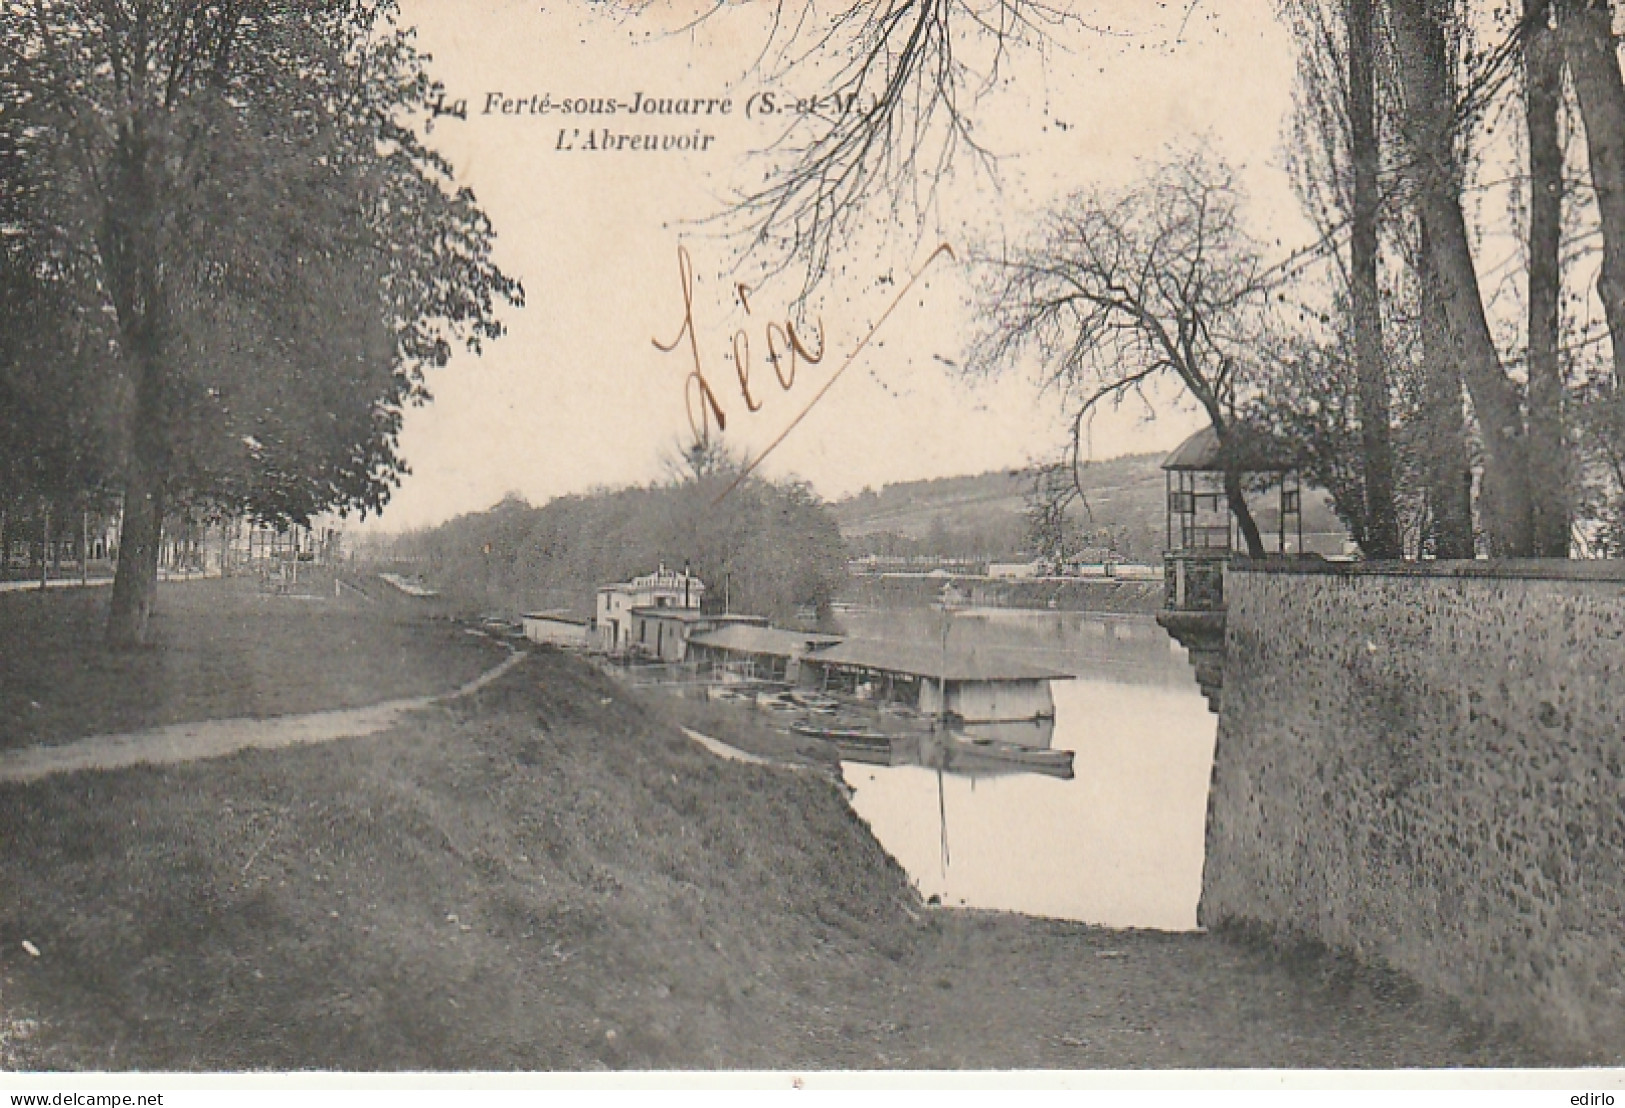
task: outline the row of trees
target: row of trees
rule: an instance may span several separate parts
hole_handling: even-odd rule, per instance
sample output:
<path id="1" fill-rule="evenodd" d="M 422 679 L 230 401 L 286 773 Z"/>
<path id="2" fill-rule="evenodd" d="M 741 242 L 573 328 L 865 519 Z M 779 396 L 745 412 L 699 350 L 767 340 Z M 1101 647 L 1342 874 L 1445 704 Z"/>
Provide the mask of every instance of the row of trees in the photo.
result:
<path id="1" fill-rule="evenodd" d="M 845 550 L 832 512 L 803 482 L 739 478 L 741 466 L 713 442 L 709 449 L 692 451 L 663 484 L 557 498 L 538 508 L 513 495 L 489 511 L 460 516 L 434 529 L 401 537 L 394 552 L 428 568 L 438 586 L 486 608 L 512 611 L 560 608 L 592 613 L 597 587 L 652 572 L 656 566 L 687 567 L 708 586 L 707 607 L 728 605 L 735 610 L 787 621 L 809 606 L 824 617 L 845 576 Z"/>
<path id="2" fill-rule="evenodd" d="M 1365 551 L 1391 558 L 1418 547 L 1443 557 L 1469 557 L 1477 547 L 1501 555 L 1567 557 L 1579 516 L 1602 523 L 1605 549 L 1619 550 L 1618 416 L 1625 359 L 1625 92 L 1608 0 L 1527 0 L 1489 10 L 1445 0 L 1345 0 L 1332 6 L 1293 0 L 1282 7 L 1299 40 L 1302 60 L 1295 164 L 1300 191 L 1332 248 L 1338 317 L 1327 340 L 1300 344 L 1285 361 L 1287 389 L 1267 385 L 1259 414 L 1324 459 L 1319 468 Z M 1599 305 L 1614 357 L 1596 358 L 1590 317 Z M 1480 473 L 1474 498 L 1465 475 Z"/>
<path id="3" fill-rule="evenodd" d="M 1079 469 L 1086 422 L 1100 405 L 1142 398 L 1156 379 L 1172 380 L 1218 433 L 1227 464 L 1226 489 L 1250 551 L 1263 552 L 1241 477 L 1248 463 L 1286 451 L 1331 493 L 1338 512 L 1368 557 L 1569 556 L 1579 520 L 1607 553 L 1625 548 L 1625 91 L 1609 0 L 1278 0 L 1279 15 L 1295 32 L 1302 66 L 1297 112 L 1287 143 L 1298 193 L 1319 226 L 1319 241 L 1288 257 L 1272 257 L 1250 233 L 1233 171 L 1199 146 L 1177 152 L 1127 190 L 1083 190 L 1059 206 L 1026 240 L 982 255 L 985 325 L 969 367 L 991 373 L 1035 358 L 1074 420 L 1069 467 Z M 838 240 L 877 206 L 916 226 L 957 150 L 989 165 L 974 136 L 977 96 L 994 87 L 1008 51 L 1062 34 L 1094 34 L 1069 7 L 1018 0 L 871 0 L 778 20 L 766 55 L 793 69 L 818 52 L 838 55 L 837 77 L 873 108 L 824 123 L 799 120 L 772 150 L 768 184 L 739 201 L 756 244 L 818 281 Z"/>
<path id="4" fill-rule="evenodd" d="M 154 601 L 160 537 L 165 514 L 182 508 L 302 523 L 323 510 L 378 510 L 406 469 L 396 447 L 404 409 L 429 398 L 425 372 L 501 333 L 498 306 L 522 303 L 522 291 L 491 262 L 492 228 L 468 191 L 453 188 L 450 168 L 410 127 L 436 89 L 389 0 L 55 0 L 0 6 L 0 499 L 117 499 L 123 509 L 109 636 L 118 646 L 143 642 Z"/>

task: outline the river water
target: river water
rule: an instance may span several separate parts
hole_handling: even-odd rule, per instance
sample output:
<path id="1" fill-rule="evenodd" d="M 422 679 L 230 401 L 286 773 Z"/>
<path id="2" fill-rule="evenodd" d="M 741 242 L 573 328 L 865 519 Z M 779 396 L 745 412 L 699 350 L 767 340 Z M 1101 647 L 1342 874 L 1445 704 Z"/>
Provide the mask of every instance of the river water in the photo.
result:
<path id="1" fill-rule="evenodd" d="M 969 777 L 918 766 L 844 765 L 854 808 L 926 895 L 950 905 L 1012 910 L 1109 926 L 1193 930 L 1203 862 L 1205 812 L 1216 727 L 1185 655 L 1150 616 L 1102 616 L 1089 613 L 976 609 L 953 613 L 947 629 L 952 652 L 1025 661 L 1075 676 L 1052 684 L 1056 710 L 1053 746 L 1074 751 L 1074 779 L 1062 780 L 1031 774 Z M 931 645 L 941 644 L 945 616 L 934 610 L 845 612 L 840 619 L 851 638 Z"/>

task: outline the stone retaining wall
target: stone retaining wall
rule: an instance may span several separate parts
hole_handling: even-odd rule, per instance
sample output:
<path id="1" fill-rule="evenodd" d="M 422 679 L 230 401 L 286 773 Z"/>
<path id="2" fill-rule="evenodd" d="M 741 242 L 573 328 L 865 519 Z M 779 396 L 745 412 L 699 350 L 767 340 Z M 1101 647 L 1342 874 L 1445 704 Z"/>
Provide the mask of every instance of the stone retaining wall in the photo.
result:
<path id="1" fill-rule="evenodd" d="M 1243 569 L 1227 577 L 1226 658 L 1200 917 L 1208 927 L 1247 924 L 1345 949 L 1456 996 L 1480 1015 L 1518 1021 L 1540 1036 L 1591 1053 L 1625 1058 L 1625 576 L 1619 565 L 1473 564 L 1313 572 Z"/>

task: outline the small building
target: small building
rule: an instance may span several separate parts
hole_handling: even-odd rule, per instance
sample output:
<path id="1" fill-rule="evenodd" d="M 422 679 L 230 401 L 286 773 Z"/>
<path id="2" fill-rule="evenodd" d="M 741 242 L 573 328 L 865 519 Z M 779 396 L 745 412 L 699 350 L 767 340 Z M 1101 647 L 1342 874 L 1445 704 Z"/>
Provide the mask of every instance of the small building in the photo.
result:
<path id="1" fill-rule="evenodd" d="M 1211 425 L 1193 434 L 1164 460 L 1166 499 L 1165 607 L 1180 611 L 1205 611 L 1222 607 L 1222 570 L 1235 551 L 1246 552 L 1225 487 L 1226 473 L 1240 474 L 1249 485 L 1266 476 L 1278 492 L 1274 513 L 1276 528 L 1266 529 L 1262 512 L 1248 512 L 1255 517 L 1266 553 L 1281 556 L 1302 551 L 1302 486 L 1295 464 L 1269 448 L 1269 444 L 1247 442 L 1227 448 Z"/>
<path id="2" fill-rule="evenodd" d="M 590 619 L 563 611 L 525 613 L 520 620 L 525 638 L 534 642 L 572 648 L 586 648 L 590 642 Z"/>
<path id="3" fill-rule="evenodd" d="M 765 617 L 732 613 L 704 613 L 692 608 L 644 607 L 631 610 L 631 630 L 626 652 L 666 662 L 690 662 L 688 644 L 695 634 L 730 625 L 766 625 Z"/>
<path id="4" fill-rule="evenodd" d="M 685 569 L 681 572 L 669 571 L 662 563 L 654 574 L 637 577 L 629 582 L 601 586 L 597 591 L 594 622 L 597 632 L 597 649 L 620 655 L 631 650 L 635 632 L 633 610 L 655 608 L 665 609 L 700 610 L 706 589 L 705 585 Z"/>
<path id="5" fill-rule="evenodd" d="M 798 682 L 802 660 L 813 650 L 833 645 L 842 641 L 840 636 L 792 630 L 755 624 L 734 623 L 691 635 L 689 639 L 690 659 L 711 666 L 713 671 L 750 680 L 760 680 L 794 684 Z"/>
<path id="6" fill-rule="evenodd" d="M 1028 562 L 1010 563 L 990 563 L 987 568 L 987 576 L 991 579 L 1028 579 L 1042 576 L 1045 565 L 1041 559 Z"/>
<path id="7" fill-rule="evenodd" d="M 1241 438 L 1226 445 L 1211 426 L 1194 434 L 1164 460 L 1167 537 L 1164 559 L 1164 607 L 1157 615 L 1157 622 L 1188 650 L 1199 686 L 1217 712 L 1222 681 L 1225 635 L 1224 573 L 1234 554 L 1245 551 L 1241 530 L 1225 487 L 1227 476 L 1237 477 L 1261 510 L 1267 486 L 1275 486 L 1274 529 L 1264 512 L 1247 503 L 1247 514 L 1252 516 L 1265 557 L 1281 559 L 1303 555 L 1302 484 L 1295 463 L 1270 443 Z"/>

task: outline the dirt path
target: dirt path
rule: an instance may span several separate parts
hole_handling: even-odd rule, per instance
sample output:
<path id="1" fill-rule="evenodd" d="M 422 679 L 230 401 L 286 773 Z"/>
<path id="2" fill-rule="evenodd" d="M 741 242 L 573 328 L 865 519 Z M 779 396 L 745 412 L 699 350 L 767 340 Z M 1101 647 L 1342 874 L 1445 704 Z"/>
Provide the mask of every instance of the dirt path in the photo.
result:
<path id="1" fill-rule="evenodd" d="M 711 753 L 725 760 L 755 765 L 766 766 L 795 770 L 805 768 L 794 763 L 771 760 L 748 752 L 686 727 L 679 728 L 689 738 Z"/>
<path id="2" fill-rule="evenodd" d="M 34 747 L 0 752 L 0 782 L 29 782 L 57 773 L 124 768 L 140 764 L 172 764 L 225 755 L 249 748 L 270 749 L 371 735 L 395 726 L 406 715 L 438 703 L 470 696 L 522 663 L 529 654 L 518 650 L 500 664 L 448 693 L 393 700 L 365 707 L 264 718 L 217 719 L 169 725 L 130 733 L 95 736 L 63 745 Z"/>

